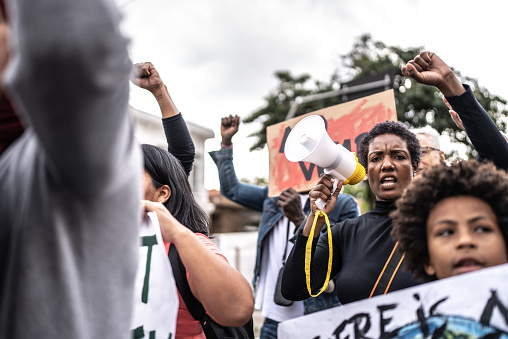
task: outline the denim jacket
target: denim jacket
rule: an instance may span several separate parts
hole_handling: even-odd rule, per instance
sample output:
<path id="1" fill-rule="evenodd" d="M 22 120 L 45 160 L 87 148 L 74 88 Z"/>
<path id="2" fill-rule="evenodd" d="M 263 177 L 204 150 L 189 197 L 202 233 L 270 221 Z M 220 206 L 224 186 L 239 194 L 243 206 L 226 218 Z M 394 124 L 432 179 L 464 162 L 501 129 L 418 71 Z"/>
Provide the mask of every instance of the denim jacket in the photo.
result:
<path id="1" fill-rule="evenodd" d="M 259 224 L 256 260 L 252 284 L 256 289 L 260 271 L 262 250 L 265 243 L 265 239 L 268 234 L 284 215 L 282 210 L 277 205 L 278 197 L 268 198 L 268 186 L 264 187 L 257 186 L 240 182 L 237 177 L 234 169 L 233 160 L 233 148 L 222 148 L 218 151 L 214 151 L 209 153 L 218 168 L 221 195 L 247 208 L 257 211 L 262 212 L 261 219 Z M 331 225 L 346 219 L 359 217 L 359 210 L 358 205 L 354 198 L 349 195 L 343 194 L 338 194 L 336 206 L 333 211 L 329 216 Z M 327 308 L 340 305 L 337 297 L 335 291 L 332 293 L 323 293 L 315 298 L 312 297 L 304 301 L 305 314 L 310 313 Z M 307 216 L 310 211 L 310 204 L 308 200 L 304 207 L 304 212 Z"/>

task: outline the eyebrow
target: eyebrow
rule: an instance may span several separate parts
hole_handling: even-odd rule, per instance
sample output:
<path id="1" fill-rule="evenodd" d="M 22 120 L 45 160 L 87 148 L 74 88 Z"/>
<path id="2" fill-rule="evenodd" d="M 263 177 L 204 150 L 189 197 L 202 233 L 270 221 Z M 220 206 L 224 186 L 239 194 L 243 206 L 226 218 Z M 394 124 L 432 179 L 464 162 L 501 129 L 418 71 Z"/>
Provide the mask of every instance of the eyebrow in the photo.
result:
<path id="1" fill-rule="evenodd" d="M 482 215 L 474 217 L 471 219 L 467 220 L 468 223 L 472 223 L 483 220 L 491 220 L 490 218 L 485 215 Z M 432 226 L 436 226 L 442 224 L 457 224 L 457 222 L 453 220 L 447 219 L 443 219 L 445 220 L 440 220 L 437 222 L 431 225 Z"/>
<path id="2" fill-rule="evenodd" d="M 391 150 L 390 153 L 395 153 L 400 152 L 405 153 L 409 153 L 409 151 L 404 149 L 393 149 L 395 150 Z M 384 153 L 384 151 L 378 150 L 374 151 L 373 151 L 368 154 L 370 157 L 370 155 L 375 154 Z"/>

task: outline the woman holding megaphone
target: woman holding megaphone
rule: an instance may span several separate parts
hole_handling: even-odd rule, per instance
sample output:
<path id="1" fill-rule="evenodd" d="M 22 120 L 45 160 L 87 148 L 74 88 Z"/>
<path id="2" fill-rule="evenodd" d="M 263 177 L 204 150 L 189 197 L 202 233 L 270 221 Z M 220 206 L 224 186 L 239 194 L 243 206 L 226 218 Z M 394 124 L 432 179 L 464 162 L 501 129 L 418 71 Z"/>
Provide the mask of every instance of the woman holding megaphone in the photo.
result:
<path id="1" fill-rule="evenodd" d="M 330 277 L 335 277 L 338 299 L 344 304 L 416 285 L 410 273 L 403 270 L 403 254 L 397 251 L 397 244 L 391 239 L 392 221 L 388 214 L 395 209 L 395 202 L 412 180 L 420 158 L 420 147 L 416 136 L 401 122 L 386 121 L 378 124 L 368 132 L 361 142 L 358 149 L 358 161 L 366 169 L 369 185 L 376 197 L 375 209 L 355 219 L 349 219 L 334 225 L 327 225 L 329 232 L 320 236 L 320 231 L 327 221 L 327 215 L 332 212 L 343 182 L 339 180 L 337 188 L 333 190 L 334 183 L 338 180 L 329 174 L 324 174 L 309 194 L 312 209 L 303 230 L 298 236 L 295 244 L 287 260 L 283 274 L 282 293 L 286 299 L 301 300 L 317 295 L 325 289 Z M 317 199 L 325 201 L 326 205 L 321 209 L 316 206 Z"/>

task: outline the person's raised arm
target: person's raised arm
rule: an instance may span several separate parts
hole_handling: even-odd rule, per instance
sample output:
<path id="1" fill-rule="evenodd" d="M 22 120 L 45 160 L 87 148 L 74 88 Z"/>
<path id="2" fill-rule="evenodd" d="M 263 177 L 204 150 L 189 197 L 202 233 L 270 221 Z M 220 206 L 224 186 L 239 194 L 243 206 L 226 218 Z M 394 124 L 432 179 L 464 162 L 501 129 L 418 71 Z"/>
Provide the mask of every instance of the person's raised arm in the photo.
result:
<path id="1" fill-rule="evenodd" d="M 421 53 L 402 68 L 402 73 L 414 79 L 420 83 L 437 87 L 457 114 L 459 119 L 454 118 L 453 113 L 450 113 L 455 122 L 462 122 L 468 136 L 479 155 L 480 160 L 492 160 L 500 168 L 508 170 L 508 145 L 500 131 L 484 109 L 475 98 L 470 88 L 466 85 L 462 85 L 449 66 L 445 63 L 434 53 L 425 51 Z"/>
<path id="2" fill-rule="evenodd" d="M 134 63 L 131 77 L 131 81 L 137 86 L 150 92 L 157 101 L 161 112 L 164 131 L 168 145 L 168 151 L 174 155 L 179 160 L 188 176 L 192 169 L 195 158 L 195 147 L 187 126 L 182 115 L 178 110 L 171 97 L 167 88 L 153 64 L 150 62 Z"/>
<path id="3" fill-rule="evenodd" d="M 455 75 L 449 66 L 441 60 L 438 56 L 431 52 L 425 51 L 422 52 L 412 60 L 402 67 L 402 71 L 403 75 L 408 76 L 414 79 L 419 83 L 436 87 L 446 96 L 457 96 L 463 94 L 465 90 L 458 78 Z"/>
<path id="4" fill-rule="evenodd" d="M 240 182 L 237 177 L 233 163 L 232 148 L 232 138 L 238 131 L 240 121 L 240 117 L 231 115 L 221 119 L 221 150 L 215 151 L 209 153 L 217 166 L 219 177 L 221 194 L 225 197 L 247 208 L 262 212 L 264 200 L 268 197 L 268 185 L 264 188 L 257 186 Z"/>
<path id="5" fill-rule="evenodd" d="M 43 0 L 31 2 L 10 0 L 9 4 L 13 51 L 5 82 L 20 114 L 24 115 L 35 132 L 45 155 L 47 168 L 79 196 L 93 197 L 116 178 L 120 169 L 134 166 L 132 154 L 136 153 L 131 122 L 127 113 L 129 76 L 131 65 L 127 51 L 127 41 L 120 31 L 119 24 L 120 14 L 112 1 L 94 0 Z"/>

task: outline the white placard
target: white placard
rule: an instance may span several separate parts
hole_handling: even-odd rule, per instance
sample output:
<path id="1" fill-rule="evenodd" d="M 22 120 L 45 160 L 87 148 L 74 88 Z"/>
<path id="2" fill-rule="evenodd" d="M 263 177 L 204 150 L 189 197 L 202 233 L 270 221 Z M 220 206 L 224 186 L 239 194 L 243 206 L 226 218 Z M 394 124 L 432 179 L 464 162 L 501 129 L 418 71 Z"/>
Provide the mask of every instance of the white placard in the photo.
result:
<path id="1" fill-rule="evenodd" d="M 505 264 L 398 291 L 311 314 L 283 322 L 278 327 L 278 338 L 340 339 L 383 338 L 508 338 L 508 264 Z"/>
<path id="2" fill-rule="evenodd" d="M 132 338 L 162 338 L 167 339 L 174 338 L 179 301 L 175 282 L 169 260 L 166 253 L 156 212 L 150 212 L 141 225 L 139 233 L 140 237 L 139 262 L 135 285 L 134 304 L 134 312 L 131 326 L 133 333 Z"/>

